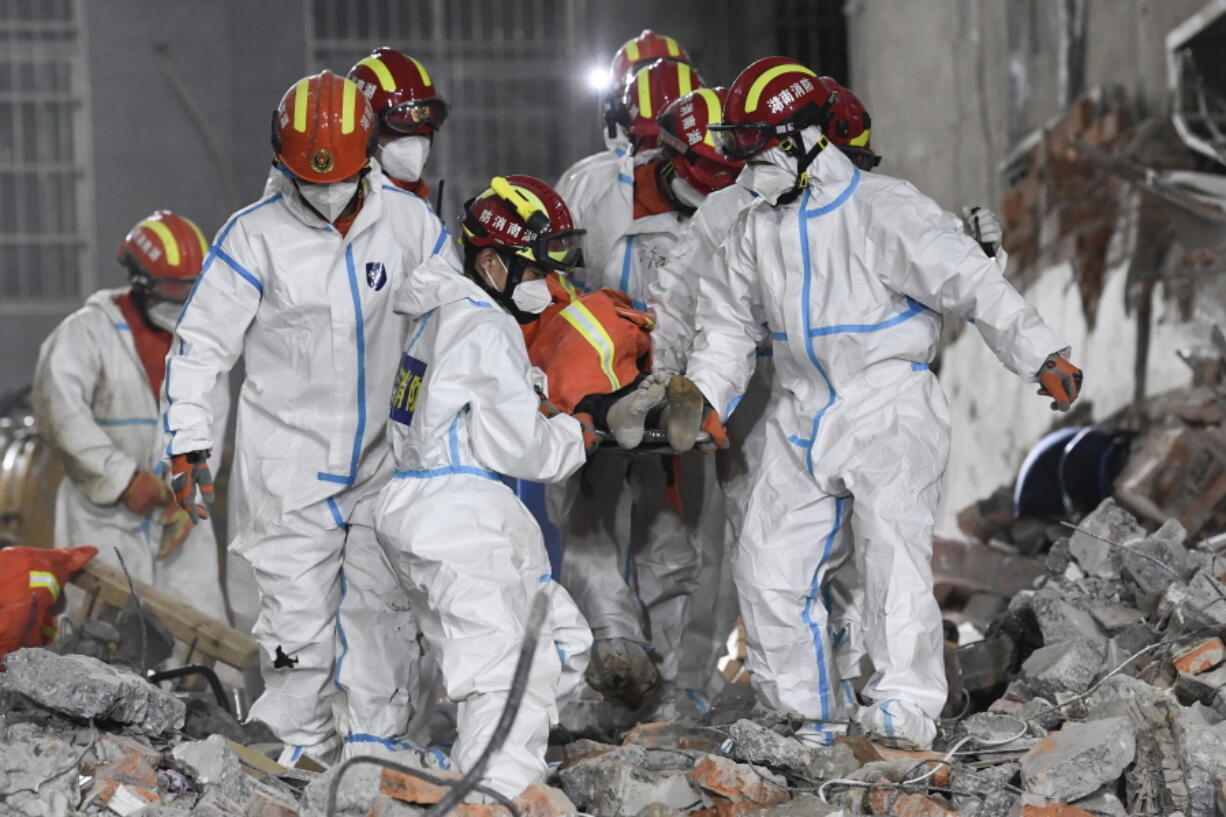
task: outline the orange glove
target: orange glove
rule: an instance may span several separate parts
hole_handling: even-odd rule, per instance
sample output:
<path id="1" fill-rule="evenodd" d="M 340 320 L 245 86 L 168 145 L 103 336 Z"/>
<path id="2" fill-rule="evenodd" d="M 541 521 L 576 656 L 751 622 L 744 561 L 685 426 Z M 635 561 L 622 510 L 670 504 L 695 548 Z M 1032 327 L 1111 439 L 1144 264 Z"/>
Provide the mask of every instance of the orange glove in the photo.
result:
<path id="1" fill-rule="evenodd" d="M 213 481 L 207 462 L 208 451 L 196 451 L 172 456 L 171 466 L 172 472 L 171 484 L 176 503 L 187 512 L 193 523 L 209 518 L 208 508 L 213 505 Z M 197 489 L 205 505 L 196 503 Z"/>
<path id="2" fill-rule="evenodd" d="M 591 414 L 584 412 L 579 412 L 572 415 L 574 419 L 578 420 L 582 428 L 583 438 L 586 452 L 590 455 L 601 442 L 602 436 L 596 428 L 594 424 L 594 420 Z"/>
<path id="3" fill-rule="evenodd" d="M 1045 362 L 1037 377 L 1041 387 L 1037 393 L 1041 396 L 1048 396 L 1053 398 L 1051 409 L 1061 411 L 1068 411 L 1073 403 L 1079 396 L 1083 379 L 1083 373 L 1062 356 L 1052 355 Z"/>
<path id="4" fill-rule="evenodd" d="M 163 511 L 160 521 L 163 527 L 160 542 L 160 548 L 156 558 L 163 559 L 175 554 L 190 534 L 194 526 L 189 512 L 176 504 L 172 504 Z"/>
<path id="5" fill-rule="evenodd" d="M 159 507 L 171 504 L 172 500 L 170 491 L 164 482 L 151 472 L 140 470 L 136 470 L 121 497 L 128 510 L 137 515 L 143 517 L 150 514 Z"/>
<path id="6" fill-rule="evenodd" d="M 708 452 L 718 449 L 728 449 L 729 441 L 725 427 L 720 422 L 717 412 L 713 409 L 709 409 L 704 416 L 701 426 L 701 430 L 706 431 L 710 438 L 709 442 L 704 443 L 700 446 L 701 450 Z"/>

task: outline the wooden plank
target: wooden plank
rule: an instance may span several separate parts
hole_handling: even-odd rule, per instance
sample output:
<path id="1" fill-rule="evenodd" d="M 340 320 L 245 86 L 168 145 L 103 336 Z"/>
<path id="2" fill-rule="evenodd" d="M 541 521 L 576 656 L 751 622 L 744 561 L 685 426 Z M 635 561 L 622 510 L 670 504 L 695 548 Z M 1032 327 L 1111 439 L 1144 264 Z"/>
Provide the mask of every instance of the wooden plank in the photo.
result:
<path id="1" fill-rule="evenodd" d="M 132 580 L 142 603 L 155 613 L 177 639 L 189 644 L 195 641 L 195 650 L 241 670 L 258 654 L 259 648 L 255 641 L 248 636 L 139 580 Z M 121 569 L 93 559 L 79 573 L 71 582 L 91 594 L 97 593 L 99 602 L 119 608 L 126 606 L 129 596 L 128 583 Z"/>

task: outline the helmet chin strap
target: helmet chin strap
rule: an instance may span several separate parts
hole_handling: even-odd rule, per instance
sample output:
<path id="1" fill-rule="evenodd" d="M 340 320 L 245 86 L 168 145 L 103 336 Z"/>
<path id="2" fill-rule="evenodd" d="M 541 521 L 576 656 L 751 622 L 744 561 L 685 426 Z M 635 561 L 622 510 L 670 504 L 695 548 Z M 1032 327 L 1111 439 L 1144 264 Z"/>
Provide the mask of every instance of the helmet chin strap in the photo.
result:
<path id="1" fill-rule="evenodd" d="M 792 190 L 779 197 L 776 205 L 787 204 L 796 200 L 804 189 L 808 186 L 809 180 L 807 169 L 821 152 L 828 144 L 826 137 L 819 131 L 814 146 L 807 151 L 803 151 L 802 131 L 795 131 L 788 139 L 788 147 L 784 147 L 785 152 L 796 155 L 797 177 L 795 185 Z"/>

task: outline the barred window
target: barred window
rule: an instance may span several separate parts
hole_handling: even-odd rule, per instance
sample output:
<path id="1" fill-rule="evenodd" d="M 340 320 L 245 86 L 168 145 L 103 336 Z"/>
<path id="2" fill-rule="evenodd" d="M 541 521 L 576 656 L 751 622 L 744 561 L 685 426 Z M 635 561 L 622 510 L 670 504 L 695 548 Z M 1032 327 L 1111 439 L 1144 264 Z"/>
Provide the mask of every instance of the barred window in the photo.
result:
<path id="1" fill-rule="evenodd" d="M 0 0 L 0 311 L 7 314 L 62 310 L 66 306 L 75 306 L 95 285 L 91 257 L 92 221 L 88 206 L 91 181 L 83 0 Z"/>

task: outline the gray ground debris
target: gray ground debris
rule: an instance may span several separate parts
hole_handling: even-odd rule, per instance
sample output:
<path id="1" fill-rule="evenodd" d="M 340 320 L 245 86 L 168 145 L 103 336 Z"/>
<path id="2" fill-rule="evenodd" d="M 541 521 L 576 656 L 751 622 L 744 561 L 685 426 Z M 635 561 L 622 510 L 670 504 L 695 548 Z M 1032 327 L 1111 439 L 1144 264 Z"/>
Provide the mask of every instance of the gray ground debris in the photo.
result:
<path id="1" fill-rule="evenodd" d="M 958 724 L 959 732 L 973 739 L 972 746 L 990 746 L 994 748 L 1013 748 L 1024 744 L 1026 740 L 1026 724 L 1022 719 L 1010 715 L 981 712 L 967 717 Z"/>
<path id="2" fill-rule="evenodd" d="M 1171 615 L 1173 630 L 1186 632 L 1203 629 L 1226 628 L 1226 587 L 1216 578 L 1198 570 L 1186 585 L 1177 583 L 1169 587 L 1158 606 L 1159 615 Z"/>
<path id="3" fill-rule="evenodd" d="M 1021 759 L 1023 786 L 1027 792 L 1036 793 L 1055 801 L 1066 802 L 1089 795 L 1108 783 L 1117 780 L 1134 758 L 1136 749 L 1134 727 L 1127 717 L 1113 717 L 1083 723 L 1067 725 L 1063 730 L 1051 733 Z"/>
<path id="4" fill-rule="evenodd" d="M 1144 620 L 1144 614 L 1138 609 L 1117 604 L 1100 604 L 1090 606 L 1090 613 L 1099 624 L 1109 633 L 1113 635 L 1135 624 Z"/>
<path id="5" fill-rule="evenodd" d="M 129 725 L 145 734 L 154 736 L 182 727 L 185 715 L 185 705 L 172 695 L 149 684 L 135 674 L 82 655 L 59 655 L 43 649 L 27 648 L 10 653 L 5 659 L 6 672 L 0 675 L 0 685 L 23 694 L 43 707 L 78 718 L 112 721 Z"/>
<path id="6" fill-rule="evenodd" d="M 807 774 L 812 751 L 794 738 L 783 736 L 752 721 L 743 719 L 730 726 L 730 732 L 733 742 L 729 755 L 736 760 L 769 767 L 777 770 L 799 774 Z"/>
<path id="7" fill-rule="evenodd" d="M 1072 804 L 1079 808 L 1101 817 L 1129 817 L 1129 813 L 1120 799 L 1111 790 L 1114 786 L 1108 786 L 1092 795 L 1081 799 Z"/>
<path id="8" fill-rule="evenodd" d="M 1083 641 L 1093 648 L 1101 658 L 1105 654 L 1108 638 L 1089 613 L 1073 606 L 1063 599 L 1065 593 L 1058 587 L 1047 587 L 1037 593 L 1031 604 L 1031 608 L 1040 628 L 1045 645 L 1072 640 Z"/>
<path id="9" fill-rule="evenodd" d="M 957 791 L 972 793 L 977 796 L 954 795 L 953 802 L 959 813 L 976 817 L 1005 817 L 1011 813 L 1018 796 L 1004 787 L 1018 774 L 1020 764 L 1009 762 L 983 769 L 956 767 L 951 771 L 950 787 Z"/>
<path id="10" fill-rule="evenodd" d="M 255 781 L 243 772 L 240 762 L 222 735 L 214 735 L 205 740 L 181 744 L 172 751 L 173 757 L 203 786 L 204 795 L 200 804 L 212 804 L 224 810 L 244 813 L 255 792 Z"/>
<path id="11" fill-rule="evenodd" d="M 1122 557 L 1124 576 L 1132 581 L 1138 588 L 1137 600 L 1142 609 L 1151 611 L 1155 609 L 1160 598 L 1173 581 L 1178 581 L 1183 578 L 1187 564 L 1187 553 L 1183 544 L 1187 533 L 1176 519 L 1169 519 L 1153 535 L 1124 549 Z"/>
<path id="12" fill-rule="evenodd" d="M 1069 541 L 1069 551 L 1087 574 L 1105 578 L 1118 578 L 1121 574 L 1121 549 L 1110 544 L 1102 539 L 1121 545 L 1144 536 L 1144 532 L 1134 517 L 1115 503 L 1113 499 L 1108 498 L 1078 525 L 1079 530 L 1073 533 Z"/>
<path id="13" fill-rule="evenodd" d="M 379 793 L 381 768 L 371 764 L 358 764 L 345 771 L 337 795 L 337 807 L 333 817 L 367 817 Z M 329 788 L 339 769 L 339 765 L 333 767 L 309 783 L 303 793 L 300 813 L 302 817 L 326 817 Z"/>
<path id="14" fill-rule="evenodd" d="M 1081 639 L 1073 639 L 1049 644 L 1035 651 L 1022 665 L 1023 674 L 1038 694 L 1050 697 L 1059 692 L 1083 693 L 1087 690 L 1100 670 L 1103 657 L 1091 644 Z"/>
<path id="15" fill-rule="evenodd" d="M 746 817 L 827 817 L 842 811 L 839 807 L 824 802 L 814 794 L 802 793 L 784 805 L 769 807 L 749 812 Z"/>
<path id="16" fill-rule="evenodd" d="M 632 745 L 618 748 L 614 751 L 581 761 L 562 771 L 559 775 L 563 790 L 580 809 L 599 817 L 632 817 L 649 805 L 656 803 L 683 810 L 697 804 L 701 798 L 684 775 L 677 772 L 652 772 L 647 769 L 647 751 L 639 746 Z"/>
<path id="17" fill-rule="evenodd" d="M 1178 726 L 1182 734 L 1181 746 L 1183 763 L 1188 791 L 1188 804 L 1185 811 L 1186 817 L 1213 817 L 1216 813 L 1216 791 L 1219 784 L 1226 779 L 1226 721 L 1210 726 L 1202 725 L 1203 715 L 1190 708 L 1181 713 Z"/>
<path id="18" fill-rule="evenodd" d="M 80 796 L 78 788 L 79 757 L 81 750 L 50 736 L 34 736 L 15 728 L 9 730 L 4 740 L 0 741 L 0 806 L 0 812 L 7 817 L 64 817 L 73 813 Z"/>

